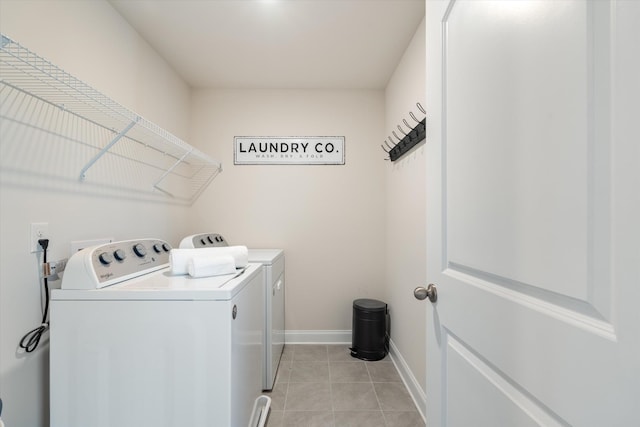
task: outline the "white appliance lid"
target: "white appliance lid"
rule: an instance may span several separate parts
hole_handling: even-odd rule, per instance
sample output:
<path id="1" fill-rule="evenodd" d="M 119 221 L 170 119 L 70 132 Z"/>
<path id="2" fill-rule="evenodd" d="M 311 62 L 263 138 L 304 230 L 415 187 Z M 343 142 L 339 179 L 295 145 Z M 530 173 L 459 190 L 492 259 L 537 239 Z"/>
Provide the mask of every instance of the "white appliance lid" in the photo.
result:
<path id="1" fill-rule="evenodd" d="M 248 256 L 249 262 L 258 262 L 264 264 L 272 264 L 281 257 L 284 256 L 284 251 L 281 249 L 248 249 Z"/>
<path id="2" fill-rule="evenodd" d="M 261 264 L 251 263 L 243 271 L 239 271 L 234 275 L 217 276 L 202 278 L 193 278 L 187 275 L 173 276 L 170 272 L 170 268 L 166 268 L 107 287 L 96 289 L 60 289 L 52 290 L 51 300 L 189 300 L 230 300 L 256 275 L 262 273 Z"/>

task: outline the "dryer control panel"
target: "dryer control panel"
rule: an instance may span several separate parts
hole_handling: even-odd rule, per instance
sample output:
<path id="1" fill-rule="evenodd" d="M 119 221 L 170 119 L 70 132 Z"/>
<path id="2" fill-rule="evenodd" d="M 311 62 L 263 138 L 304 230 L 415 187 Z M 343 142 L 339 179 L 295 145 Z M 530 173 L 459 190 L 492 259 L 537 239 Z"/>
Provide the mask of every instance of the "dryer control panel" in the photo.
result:
<path id="1" fill-rule="evenodd" d="M 162 268 L 168 267 L 171 247 L 167 242 L 157 239 L 138 239 L 117 242 L 86 248 L 72 255 L 67 264 L 61 285 L 61 289 L 97 289 L 112 285 L 129 279 L 144 275 Z"/>
<path id="2" fill-rule="evenodd" d="M 205 233 L 203 234 L 198 234 L 185 237 L 180 243 L 179 247 L 183 249 L 188 248 L 220 247 L 228 246 L 228 242 L 224 238 L 222 235 L 213 233 Z"/>

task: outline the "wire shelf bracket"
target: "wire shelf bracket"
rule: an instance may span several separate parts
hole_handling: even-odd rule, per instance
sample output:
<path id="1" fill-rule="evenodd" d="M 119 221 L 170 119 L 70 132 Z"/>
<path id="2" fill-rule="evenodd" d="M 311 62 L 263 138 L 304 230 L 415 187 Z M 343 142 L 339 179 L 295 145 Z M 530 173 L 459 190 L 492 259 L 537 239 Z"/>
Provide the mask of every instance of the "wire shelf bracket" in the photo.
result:
<path id="1" fill-rule="evenodd" d="M 80 181 L 84 181 L 86 178 L 86 173 L 104 154 L 110 150 L 110 148 L 124 136 L 125 136 L 130 129 L 139 121 L 140 117 L 135 117 L 137 118 L 133 121 L 117 135 L 113 140 L 100 150 L 100 152 L 83 167 L 80 174 Z"/>
<path id="2" fill-rule="evenodd" d="M 5 171 L 12 171 L 17 175 L 45 179 L 49 185 L 70 180 L 101 188 L 106 192 L 121 191 L 143 195 L 156 199 L 188 204 L 192 204 L 222 170 L 220 163 L 172 134 L 128 109 L 5 35 L 0 33 L 0 136 L 2 140 L 0 164 Z"/>

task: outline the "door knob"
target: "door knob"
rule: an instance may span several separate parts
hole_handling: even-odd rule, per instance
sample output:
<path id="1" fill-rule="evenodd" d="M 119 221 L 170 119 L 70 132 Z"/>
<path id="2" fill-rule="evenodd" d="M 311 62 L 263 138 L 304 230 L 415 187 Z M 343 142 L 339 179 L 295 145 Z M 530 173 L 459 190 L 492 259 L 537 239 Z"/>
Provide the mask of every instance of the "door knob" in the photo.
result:
<path id="1" fill-rule="evenodd" d="M 415 288 L 414 293 L 415 298 L 419 300 L 423 300 L 428 297 L 431 303 L 435 303 L 437 300 L 437 287 L 433 284 L 429 284 L 427 288 L 423 287 L 419 287 Z"/>

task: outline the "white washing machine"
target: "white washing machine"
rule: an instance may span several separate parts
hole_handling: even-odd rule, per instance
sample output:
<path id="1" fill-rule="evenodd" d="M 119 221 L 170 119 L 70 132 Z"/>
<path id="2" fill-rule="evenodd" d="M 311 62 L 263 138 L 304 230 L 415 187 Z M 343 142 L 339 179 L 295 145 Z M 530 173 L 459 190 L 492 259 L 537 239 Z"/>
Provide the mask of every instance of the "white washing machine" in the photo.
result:
<path id="1" fill-rule="evenodd" d="M 273 388 L 277 371 L 284 346 L 285 340 L 285 262 L 284 251 L 280 249 L 248 249 L 248 256 L 249 262 L 255 262 L 263 264 L 265 268 L 265 310 L 264 325 L 265 343 L 263 355 L 263 390 L 269 390 Z M 228 246 L 228 242 L 222 235 L 214 233 L 207 233 L 188 236 L 181 240 L 180 248 L 198 248 Z"/>
<path id="2" fill-rule="evenodd" d="M 178 426 L 201 427 L 227 426 L 246 427 L 258 411 L 268 412 L 268 403 L 262 395 L 261 361 L 264 285 L 264 267 L 254 262 L 235 274 L 195 279 L 188 276 L 172 276 L 169 267 L 169 244 L 158 239 L 141 239 L 113 243 L 85 249 L 73 255 L 68 262 L 60 290 L 54 290 L 51 295 L 50 344 L 50 425 L 54 427 L 173 427 Z M 265 407 L 258 407 L 257 402 L 265 402 Z"/>

